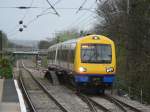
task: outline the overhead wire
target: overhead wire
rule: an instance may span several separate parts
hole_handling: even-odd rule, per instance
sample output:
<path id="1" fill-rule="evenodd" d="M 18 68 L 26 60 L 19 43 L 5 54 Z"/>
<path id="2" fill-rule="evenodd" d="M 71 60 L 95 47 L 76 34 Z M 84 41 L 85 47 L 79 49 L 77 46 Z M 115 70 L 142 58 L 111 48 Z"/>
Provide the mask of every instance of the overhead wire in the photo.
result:
<path id="1" fill-rule="evenodd" d="M 77 13 L 83 8 L 87 1 L 88 0 L 84 0 L 83 2 L 76 12 Z"/>
<path id="2" fill-rule="evenodd" d="M 54 3 L 53 7 L 54 6 L 62 1 L 63 0 L 58 0 Z"/>
<path id="3" fill-rule="evenodd" d="M 23 16 L 21 20 L 22 22 L 24 20 L 29 10 L 27 10 Z M 19 24 L 17 24 L 11 31 L 10 33 L 9 31 L 10 34 L 7 35 L 10 35 L 11 34 L 12 31 L 13 32 L 14 28 L 16 30 L 19 26 Z M 31 2 L 28 7 L 32 7 L 34 0 L 31 0 Z M 12 34 L 17 34 L 16 32 Z M 17 32 L 18 32 L 18 31 L 17 30 Z"/>
<path id="4" fill-rule="evenodd" d="M 84 23 L 82 22 L 86 22 L 87 19 L 88 21 L 88 19 L 93 17 L 91 16 L 92 14 L 88 15 L 83 17 L 85 18 L 82 18 L 74 24 L 71 26 L 75 27 L 80 26 Z"/>
<path id="5" fill-rule="evenodd" d="M 58 15 L 58 13 L 55 9 L 54 6 L 60 2 L 62 0 L 58 0 L 53 4 L 55 5 L 50 5 L 50 2 L 48 2 L 51 7 L 50 7 L 45 10 L 41 12 L 44 14 L 40 14 L 38 15 L 27 23 L 28 24 L 23 26 L 27 27 L 28 26 L 35 21 L 41 16 L 51 13 L 51 14 L 55 14 Z M 34 0 L 32 0 L 29 6 L 27 7 L 22 6 L 20 7 L 10 7 L 13 8 L 23 8 L 27 9 L 36 8 L 43 8 L 41 7 L 32 7 Z M 24 20 L 26 16 L 29 11 L 28 9 L 23 16 L 21 20 L 23 21 Z M 51 12 L 43 13 L 47 10 L 52 8 L 55 12 L 56 13 Z M 17 29 L 19 25 L 15 25 L 17 26 L 13 29 Z M 15 34 L 17 33 L 12 33 Z M 11 35 L 11 34 L 10 33 L 10 35 Z"/>
<path id="6" fill-rule="evenodd" d="M 48 7 L 30 7 L 22 6 L 20 6 L 25 8 L 22 8 L 22 10 L 36 9 L 45 9 L 42 11 L 47 10 L 52 8 Z M 57 7 L 57 9 L 62 10 L 77 10 L 79 8 L 75 7 L 74 8 L 72 7 L 65 7 L 67 8 L 63 7 Z M 81 11 L 85 10 L 90 11 L 92 11 L 88 8 L 82 8 Z M 7 7 L 10 8 L 21 9 L 20 7 Z M 92 8 L 90 9 L 94 9 L 96 8 Z M 0 8 L 2 8 L 1 6 Z"/>
<path id="7" fill-rule="evenodd" d="M 96 13 L 95 12 L 90 10 L 91 9 L 92 9 L 95 3 L 96 2 L 94 2 L 89 9 L 86 10 L 91 12 L 91 14 L 89 16 L 82 19 L 78 22 L 77 22 L 76 26 L 78 26 L 80 23 L 80 28 L 84 28 L 82 27 L 84 26 L 88 27 L 86 25 L 87 22 L 89 26 L 92 22 L 88 22 L 91 21 L 93 21 L 93 19 L 94 19 L 92 15 Z M 89 19 L 90 16 L 90 20 Z M 80 9 L 80 11 L 81 11 L 81 10 Z"/>
<path id="8" fill-rule="evenodd" d="M 85 28 L 84 29 L 87 28 L 88 28 L 88 26 L 92 25 L 94 21 L 93 22 L 93 18 L 90 19 L 82 24 L 81 27 L 81 28 Z M 87 27 L 85 27 L 85 26 L 86 26 Z"/>
<path id="9" fill-rule="evenodd" d="M 53 10 L 57 16 L 61 16 L 60 15 L 55 8 L 49 1 L 50 0 L 46 0 L 47 2 Z"/>
<path id="10" fill-rule="evenodd" d="M 29 11 L 30 10 L 26 10 L 25 14 L 23 16 L 22 21 L 24 19 Z M 34 0 L 31 0 L 31 4 L 30 2 L 29 7 L 32 7 Z"/>
<path id="11" fill-rule="evenodd" d="M 81 30 L 85 28 L 87 28 L 87 24 L 92 24 L 93 20 L 93 17 L 89 17 L 89 18 L 86 19 L 86 18 L 82 20 L 82 22 L 78 25 L 76 26 L 79 26 L 79 30 L 80 28 Z"/>
<path id="12" fill-rule="evenodd" d="M 12 37 L 16 35 L 17 33 L 18 35 L 18 31 L 12 33 L 6 36 L 11 37 Z"/>
<path id="13" fill-rule="evenodd" d="M 36 15 L 36 17 L 29 21 L 27 24 L 28 27 L 30 24 L 37 20 L 40 17 L 44 15 L 46 15 L 48 14 L 51 13 L 51 14 L 56 14 L 56 12 L 54 13 L 53 12 L 45 12 L 48 11 L 49 9 L 52 9 L 52 7 L 49 7 L 49 8 L 44 9 L 40 14 Z M 61 0 L 58 0 L 54 3 L 54 5 L 51 4 L 53 6 L 53 9 L 55 5 L 61 2 Z M 54 9 L 53 10 L 54 10 Z"/>
<path id="14" fill-rule="evenodd" d="M 89 17 L 89 15 L 87 15 L 87 11 L 82 14 L 83 16 L 82 17 L 80 16 L 80 17 L 78 17 L 76 20 L 72 22 L 71 24 L 69 24 L 67 27 L 77 26 L 78 24 L 82 23 L 83 20 L 83 18 L 84 20 L 87 19 Z M 93 6 L 94 6 L 95 2 L 89 8 L 86 9 L 93 9 Z M 91 13 L 90 16 L 94 13 Z M 84 19 L 84 17 L 86 18 Z M 83 9 L 83 7 L 82 8 Z M 86 15 L 87 15 L 87 16 Z M 88 17 L 87 16 L 88 16 Z"/>
<path id="15" fill-rule="evenodd" d="M 86 11 L 83 15 L 83 16 L 78 18 L 75 22 L 76 26 L 79 24 L 82 26 L 86 25 L 85 24 L 85 21 L 89 23 L 89 21 L 91 21 L 92 20 L 91 16 L 93 14 L 90 14 L 90 17 L 91 19 L 89 20 L 88 21 L 89 17 L 88 19 L 89 16 L 87 17 L 84 16 L 87 14 L 87 11 L 91 11 L 89 12 L 94 13 L 94 11 L 92 12 L 91 10 L 96 8 L 91 8 L 95 5 L 92 4 L 89 8 L 84 8 L 85 3 L 86 5 L 87 0 L 84 0 L 84 1 L 79 8 L 58 8 L 56 9 L 69 10 L 74 10 L 78 9 L 78 13 L 80 11 Z M 45 9 L 38 15 L 33 19 L 28 22 L 27 25 L 28 26 L 35 21 L 40 17 L 44 15 L 46 15 L 50 13 L 53 14 L 57 14 L 55 15 L 59 16 L 59 14 L 55 8 L 54 6 L 60 2 L 62 0 L 58 0 L 55 2 L 56 3 L 52 5 L 48 0 L 46 0 L 47 2 L 50 6 L 50 7 Z M 55 12 L 46 12 L 50 9 L 51 9 Z M 27 10 L 23 17 L 24 18 L 25 18 L 28 11 Z M 30 8 L 32 8 L 33 0 L 32 1 L 30 5 Z M 81 25 L 81 22 L 83 24 L 84 22 L 84 25 Z M 41 7 L 36 7 L 39 8 L 43 8 Z M 74 22 L 71 24 L 74 25 Z M 83 18 L 84 17 L 86 18 Z"/>

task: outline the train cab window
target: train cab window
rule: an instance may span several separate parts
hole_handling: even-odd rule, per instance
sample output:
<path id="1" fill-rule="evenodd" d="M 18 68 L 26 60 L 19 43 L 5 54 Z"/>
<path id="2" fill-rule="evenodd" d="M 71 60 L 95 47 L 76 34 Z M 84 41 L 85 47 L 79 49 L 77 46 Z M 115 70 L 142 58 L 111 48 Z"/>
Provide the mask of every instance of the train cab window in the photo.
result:
<path id="1" fill-rule="evenodd" d="M 112 59 L 112 54 L 111 45 L 105 44 L 84 44 L 82 45 L 81 46 L 81 62 L 84 63 L 111 63 Z"/>

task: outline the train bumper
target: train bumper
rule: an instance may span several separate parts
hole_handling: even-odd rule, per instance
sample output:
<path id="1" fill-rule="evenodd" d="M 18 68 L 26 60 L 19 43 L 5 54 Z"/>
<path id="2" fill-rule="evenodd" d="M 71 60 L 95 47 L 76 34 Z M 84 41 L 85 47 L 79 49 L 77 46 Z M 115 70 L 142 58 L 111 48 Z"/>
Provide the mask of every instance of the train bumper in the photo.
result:
<path id="1" fill-rule="evenodd" d="M 110 84 L 110 86 L 113 82 L 115 78 L 115 75 L 109 75 L 111 74 L 107 75 L 76 75 L 75 78 L 75 82 L 78 83 L 90 83 L 95 84 L 93 83 L 98 84 Z"/>
<path id="2" fill-rule="evenodd" d="M 75 76 L 75 82 L 89 82 L 90 81 L 88 76 Z"/>

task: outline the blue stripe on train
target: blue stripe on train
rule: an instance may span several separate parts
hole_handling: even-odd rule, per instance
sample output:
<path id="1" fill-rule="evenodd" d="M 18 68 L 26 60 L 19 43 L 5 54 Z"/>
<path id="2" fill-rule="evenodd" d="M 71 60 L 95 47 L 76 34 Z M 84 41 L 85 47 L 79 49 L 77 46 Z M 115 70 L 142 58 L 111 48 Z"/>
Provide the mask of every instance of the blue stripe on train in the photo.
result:
<path id="1" fill-rule="evenodd" d="M 75 78 L 75 82 L 90 82 L 90 77 L 98 77 L 102 78 L 102 82 L 107 83 L 112 83 L 114 80 L 115 79 L 115 75 L 113 74 L 109 75 L 111 74 L 106 75 L 105 73 L 105 75 L 99 74 L 100 75 L 96 74 L 97 75 L 93 74 L 94 75 L 90 74 L 91 75 L 87 74 L 88 75 L 83 74 L 85 75 L 76 75 Z"/>

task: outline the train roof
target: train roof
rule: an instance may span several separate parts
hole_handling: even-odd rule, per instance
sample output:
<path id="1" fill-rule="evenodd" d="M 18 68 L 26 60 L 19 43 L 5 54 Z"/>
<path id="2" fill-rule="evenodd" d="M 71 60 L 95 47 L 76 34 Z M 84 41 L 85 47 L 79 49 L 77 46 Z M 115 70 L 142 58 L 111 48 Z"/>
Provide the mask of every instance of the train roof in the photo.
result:
<path id="1" fill-rule="evenodd" d="M 77 43 L 77 42 L 82 40 L 86 38 L 93 37 L 98 37 L 102 39 L 104 39 L 108 41 L 113 41 L 107 37 L 106 37 L 102 35 L 86 35 L 88 36 L 81 37 L 74 39 L 68 40 L 64 42 L 58 43 L 49 47 L 50 48 L 54 48 L 60 45 L 69 44 L 73 43 Z"/>

